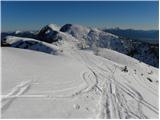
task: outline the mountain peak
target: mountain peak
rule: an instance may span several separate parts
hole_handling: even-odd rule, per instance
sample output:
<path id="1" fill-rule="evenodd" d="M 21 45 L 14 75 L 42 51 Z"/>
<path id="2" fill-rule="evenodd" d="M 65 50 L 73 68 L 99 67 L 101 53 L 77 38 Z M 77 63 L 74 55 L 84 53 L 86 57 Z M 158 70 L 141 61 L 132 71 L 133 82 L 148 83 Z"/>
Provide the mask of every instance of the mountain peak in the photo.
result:
<path id="1" fill-rule="evenodd" d="M 49 27 L 51 29 L 55 31 L 59 31 L 60 29 L 60 27 L 58 25 L 54 24 L 48 24 L 47 27 Z"/>

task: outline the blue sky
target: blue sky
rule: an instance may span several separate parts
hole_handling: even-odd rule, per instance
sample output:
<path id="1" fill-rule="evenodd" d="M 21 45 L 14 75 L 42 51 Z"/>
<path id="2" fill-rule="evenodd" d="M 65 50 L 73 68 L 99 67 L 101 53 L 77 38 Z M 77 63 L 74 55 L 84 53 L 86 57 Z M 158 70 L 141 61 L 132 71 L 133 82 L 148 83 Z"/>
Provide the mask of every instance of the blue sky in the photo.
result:
<path id="1" fill-rule="evenodd" d="M 59 25 L 63 25 L 67 23 L 79 24 L 87 26 L 103 28 L 119 27 L 121 28 L 144 29 L 158 29 L 158 2 L 154 1 L 142 1 L 140 2 L 136 1 L 132 2 L 130 1 L 118 2 L 113 1 L 89 2 L 84 1 L 78 2 L 72 2 L 74 1 L 68 2 L 60 2 L 50 1 L 46 2 L 42 1 L 37 2 L 29 1 L 28 2 L 20 1 L 15 2 L 11 1 L 5 1 L 1 2 L 2 31 L 26 30 L 37 30 L 41 28 L 43 26 L 50 23 L 54 23 Z"/>

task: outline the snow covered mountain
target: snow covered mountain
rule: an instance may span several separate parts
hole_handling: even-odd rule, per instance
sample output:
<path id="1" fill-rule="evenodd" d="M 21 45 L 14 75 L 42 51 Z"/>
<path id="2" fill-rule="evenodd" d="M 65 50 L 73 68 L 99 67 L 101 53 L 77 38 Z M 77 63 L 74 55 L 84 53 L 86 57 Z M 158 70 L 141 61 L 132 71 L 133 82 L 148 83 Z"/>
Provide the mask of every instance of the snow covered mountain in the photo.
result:
<path id="1" fill-rule="evenodd" d="M 137 39 L 141 41 L 143 41 L 154 44 L 158 43 L 159 42 L 158 38 L 159 40 L 159 30 L 141 30 L 127 29 L 113 28 L 111 29 L 104 29 L 103 31 L 109 32 L 115 34 L 119 36 L 128 38 L 133 39 L 137 40 L 135 39 Z"/>
<path id="2" fill-rule="evenodd" d="M 95 46 L 102 48 L 106 48 L 114 50 L 124 54 L 128 55 L 146 63 L 153 66 L 158 67 L 159 67 L 159 45 L 157 44 L 153 44 L 146 42 L 139 41 L 135 41 L 130 39 L 122 38 L 120 37 L 107 32 L 101 31 L 103 30 L 94 29 L 83 27 L 79 25 L 65 24 L 67 25 L 62 26 L 61 31 L 64 32 L 71 34 L 71 35 L 79 40 L 81 40 L 85 41 L 86 44 L 90 46 Z"/>
<path id="3" fill-rule="evenodd" d="M 60 38 L 61 40 L 61 38 L 58 31 L 59 31 L 60 28 L 58 26 L 51 24 L 50 24 L 46 26 L 41 29 L 37 35 L 38 39 L 40 39 L 42 41 L 49 42 L 47 43 L 52 43 L 58 41 Z"/>
<path id="4" fill-rule="evenodd" d="M 2 106 L 2 118 L 113 118 L 123 118 L 127 119 L 132 118 L 158 118 L 159 111 L 158 104 L 158 86 L 159 82 L 158 77 L 158 69 L 126 55 L 129 49 L 133 49 L 131 43 L 126 40 L 121 40 L 118 36 L 96 29 L 88 28 L 77 25 L 72 25 L 68 24 L 60 28 L 55 25 L 48 25 L 43 28 L 36 34 L 36 38 L 29 38 L 10 36 L 4 38 L 2 44 L 8 47 L 2 47 Z"/>
<path id="5" fill-rule="evenodd" d="M 89 49 L 101 48 L 105 48 L 114 50 L 132 57 L 155 67 L 159 67 L 159 45 L 157 44 L 153 44 L 146 42 L 138 41 L 120 37 L 104 31 L 94 28 L 90 28 L 79 25 L 69 24 L 67 24 L 61 27 L 54 24 L 49 24 L 44 27 L 38 32 L 34 33 L 28 32 L 21 32 L 15 33 L 10 35 L 14 36 L 31 38 L 43 41 L 48 43 L 52 43 L 63 39 L 65 35 L 63 34 L 65 33 L 69 34 L 75 38 L 79 41 L 79 47 L 81 47 L 83 49 L 87 48 Z M 3 39 L 9 34 L 2 34 L 2 39 Z"/>

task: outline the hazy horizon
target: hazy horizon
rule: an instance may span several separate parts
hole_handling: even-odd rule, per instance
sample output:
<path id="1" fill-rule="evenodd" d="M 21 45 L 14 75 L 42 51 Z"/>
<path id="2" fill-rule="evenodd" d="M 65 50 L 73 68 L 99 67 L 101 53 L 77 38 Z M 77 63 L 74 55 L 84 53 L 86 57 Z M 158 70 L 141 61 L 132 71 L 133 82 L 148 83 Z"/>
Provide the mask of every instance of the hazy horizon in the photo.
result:
<path id="1" fill-rule="evenodd" d="M 139 31 L 137 30 L 144 31 L 159 31 L 159 29 L 142 29 L 128 28 L 121 28 L 117 26 L 118 27 L 114 27 L 106 28 L 108 27 L 104 28 L 106 27 L 102 28 L 98 27 L 93 27 L 94 28 L 103 29 L 101 30 L 108 29 L 117 29 L 117 28 L 121 30 L 134 30 Z M 45 26 L 49 24 L 46 24 L 44 25 L 43 25 L 37 29 L 31 29 L 23 30 L 16 28 L 18 29 L 13 30 L 3 31 L 1 29 L 1 32 L 14 32 L 19 31 L 23 32 L 28 31 L 39 31 L 40 30 Z M 91 27 L 92 28 L 92 26 L 88 26 L 86 27 Z M 50 23 L 50 24 L 54 24 L 55 23 Z M 70 24 L 71 23 L 66 23 L 66 24 Z M 59 25 L 60 27 L 63 25 Z M 80 25 L 79 23 L 78 25 Z M 56 23 L 56 25 L 57 25 L 57 24 Z M 82 24 L 82 26 L 83 26 L 83 25 Z M 65 25 L 65 24 L 64 24 L 64 25 Z"/>

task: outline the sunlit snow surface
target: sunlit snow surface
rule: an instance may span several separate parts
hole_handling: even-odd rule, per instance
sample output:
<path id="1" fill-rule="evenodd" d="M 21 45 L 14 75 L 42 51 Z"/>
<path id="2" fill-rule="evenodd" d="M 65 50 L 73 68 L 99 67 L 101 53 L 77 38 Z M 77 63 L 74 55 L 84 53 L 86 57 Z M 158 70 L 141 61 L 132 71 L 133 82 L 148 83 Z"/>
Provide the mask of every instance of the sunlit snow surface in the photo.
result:
<path id="1" fill-rule="evenodd" d="M 55 55 L 37 51 L 6 47 L 2 49 L 2 118 L 158 118 L 158 69 L 147 65 L 135 59 L 108 49 L 99 49 L 100 56 L 95 56 L 92 50 L 80 50 L 77 46 L 78 41 L 69 35 L 63 34 L 64 38 L 58 46 L 63 51 Z M 123 71 L 125 66 L 127 66 L 127 70 Z M 51 43 L 48 47 L 52 48 Z"/>

